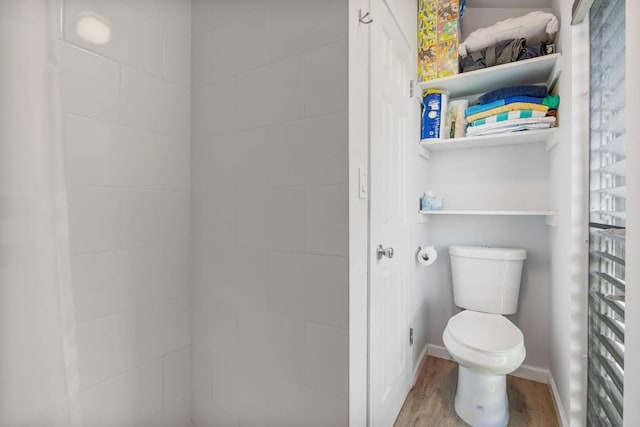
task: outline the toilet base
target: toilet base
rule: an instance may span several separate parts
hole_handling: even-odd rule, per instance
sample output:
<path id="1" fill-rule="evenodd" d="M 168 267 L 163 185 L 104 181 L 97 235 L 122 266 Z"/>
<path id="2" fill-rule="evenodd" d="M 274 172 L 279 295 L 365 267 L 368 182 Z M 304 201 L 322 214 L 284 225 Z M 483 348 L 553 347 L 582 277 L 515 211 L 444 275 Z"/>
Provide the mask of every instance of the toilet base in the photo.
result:
<path id="1" fill-rule="evenodd" d="M 474 427 L 503 427 L 507 426 L 509 418 L 508 401 L 506 389 L 506 375 L 489 375 L 476 372 L 459 364 L 457 388 L 455 399 L 455 410 L 459 417 L 464 421 Z"/>

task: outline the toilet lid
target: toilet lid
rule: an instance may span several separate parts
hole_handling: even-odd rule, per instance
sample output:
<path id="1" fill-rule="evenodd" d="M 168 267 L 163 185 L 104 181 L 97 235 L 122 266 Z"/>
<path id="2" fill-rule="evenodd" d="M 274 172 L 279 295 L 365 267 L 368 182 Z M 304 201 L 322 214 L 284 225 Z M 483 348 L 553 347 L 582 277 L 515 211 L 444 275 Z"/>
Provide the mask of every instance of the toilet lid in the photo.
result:
<path id="1" fill-rule="evenodd" d="M 458 342 L 475 350 L 491 353 L 500 353 L 512 351 L 523 345 L 524 341 L 521 331 L 512 323 L 502 315 L 477 312 L 469 310 L 465 310 L 451 318 L 448 323 L 447 328 L 451 336 Z"/>

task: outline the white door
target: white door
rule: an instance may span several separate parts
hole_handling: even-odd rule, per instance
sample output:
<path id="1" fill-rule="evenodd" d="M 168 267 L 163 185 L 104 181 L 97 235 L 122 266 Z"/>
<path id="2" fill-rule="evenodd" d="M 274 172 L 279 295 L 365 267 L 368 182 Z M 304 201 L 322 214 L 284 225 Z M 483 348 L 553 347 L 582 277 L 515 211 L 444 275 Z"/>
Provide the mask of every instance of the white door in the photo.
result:
<path id="1" fill-rule="evenodd" d="M 370 342 L 370 372 L 370 426 L 375 427 L 392 427 L 411 385 L 408 298 L 408 283 L 410 268 L 409 227 L 407 207 L 407 156 L 411 142 L 409 136 L 411 101 L 409 95 L 409 85 L 413 53 L 384 1 L 372 1 L 371 47 L 370 152 L 370 298 L 369 312 Z M 378 245 L 387 250 L 385 254 L 378 254 Z"/>

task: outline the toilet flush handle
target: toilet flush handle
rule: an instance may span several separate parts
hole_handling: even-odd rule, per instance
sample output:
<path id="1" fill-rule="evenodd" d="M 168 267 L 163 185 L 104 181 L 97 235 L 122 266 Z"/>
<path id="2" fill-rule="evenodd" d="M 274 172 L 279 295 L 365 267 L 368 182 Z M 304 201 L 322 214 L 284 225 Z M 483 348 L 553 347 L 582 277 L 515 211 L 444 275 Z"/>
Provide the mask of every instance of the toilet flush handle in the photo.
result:
<path id="1" fill-rule="evenodd" d="M 394 248 L 390 247 L 385 248 L 380 244 L 377 249 L 377 257 L 379 260 L 384 256 L 385 256 L 390 259 L 393 258 L 394 254 Z"/>

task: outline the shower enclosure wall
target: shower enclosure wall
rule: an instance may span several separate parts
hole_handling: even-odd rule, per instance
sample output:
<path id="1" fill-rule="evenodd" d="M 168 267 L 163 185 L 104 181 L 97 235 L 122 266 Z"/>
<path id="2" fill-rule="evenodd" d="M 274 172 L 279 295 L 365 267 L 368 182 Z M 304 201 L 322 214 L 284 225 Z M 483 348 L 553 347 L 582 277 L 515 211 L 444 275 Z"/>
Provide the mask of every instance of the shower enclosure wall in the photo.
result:
<path id="1" fill-rule="evenodd" d="M 1 92 L 0 125 L 0 219 L 2 223 L 0 262 L 0 426 L 159 427 L 348 425 L 348 397 L 347 6 L 345 1 L 254 0 L 13 0 L 0 3 Z"/>

